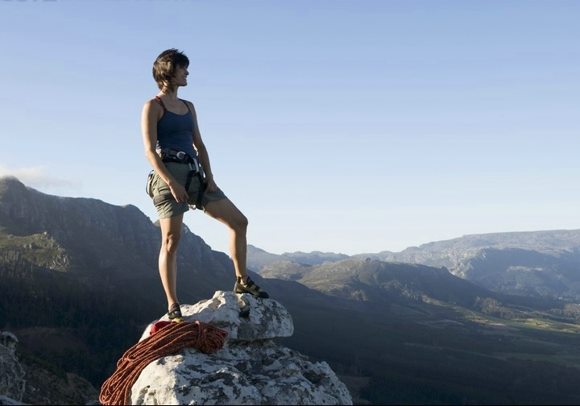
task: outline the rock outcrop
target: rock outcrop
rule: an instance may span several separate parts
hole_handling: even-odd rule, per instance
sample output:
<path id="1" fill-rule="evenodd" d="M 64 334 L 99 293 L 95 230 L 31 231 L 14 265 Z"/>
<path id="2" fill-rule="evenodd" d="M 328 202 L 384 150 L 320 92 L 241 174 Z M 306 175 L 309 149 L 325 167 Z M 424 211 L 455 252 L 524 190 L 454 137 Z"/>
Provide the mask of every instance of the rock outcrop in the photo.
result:
<path id="1" fill-rule="evenodd" d="M 182 305 L 182 312 L 186 321 L 198 320 L 218 327 L 228 332 L 228 338 L 223 348 L 216 353 L 208 355 L 194 349 L 187 349 L 176 355 L 162 358 L 148 365 L 142 372 L 132 388 L 131 404 L 352 404 L 352 399 L 346 387 L 338 378 L 326 362 L 312 362 L 304 355 L 273 342 L 276 337 L 290 337 L 293 333 L 292 317 L 280 303 L 272 299 L 256 299 L 250 295 L 239 295 L 229 292 L 217 291 L 211 300 L 202 301 L 194 305 Z M 141 341 L 150 335 L 151 325 L 144 331 Z M 249 309 L 249 313 L 246 318 L 241 312 Z M 160 320 L 168 320 L 166 315 Z"/>
<path id="2" fill-rule="evenodd" d="M 0 405 L 51 404 L 92 404 L 98 396 L 98 392 L 88 381 L 73 373 L 56 372 L 52 369 L 45 369 L 46 363 L 40 364 L 31 358 L 21 361 L 18 356 L 17 347 L 21 349 L 22 343 L 12 332 L 4 331 L 0 333 Z"/>
<path id="3" fill-rule="evenodd" d="M 16 404 L 22 400 L 24 395 L 26 385 L 24 368 L 21 365 L 16 355 L 16 347 L 18 340 L 14 334 L 6 331 L 0 333 L 0 395 L 3 395 L 2 404 Z M 12 401 L 17 403 L 7 403 Z"/>

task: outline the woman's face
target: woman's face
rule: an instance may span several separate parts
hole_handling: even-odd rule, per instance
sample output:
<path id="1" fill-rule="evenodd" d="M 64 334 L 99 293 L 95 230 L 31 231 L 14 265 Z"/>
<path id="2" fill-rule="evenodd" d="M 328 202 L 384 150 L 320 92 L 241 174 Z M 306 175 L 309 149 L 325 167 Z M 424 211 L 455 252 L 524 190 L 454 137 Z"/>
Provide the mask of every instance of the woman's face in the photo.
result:
<path id="1" fill-rule="evenodd" d="M 189 73 L 187 67 L 178 65 L 175 70 L 174 79 L 173 77 L 173 82 L 175 86 L 187 86 L 187 77 Z"/>

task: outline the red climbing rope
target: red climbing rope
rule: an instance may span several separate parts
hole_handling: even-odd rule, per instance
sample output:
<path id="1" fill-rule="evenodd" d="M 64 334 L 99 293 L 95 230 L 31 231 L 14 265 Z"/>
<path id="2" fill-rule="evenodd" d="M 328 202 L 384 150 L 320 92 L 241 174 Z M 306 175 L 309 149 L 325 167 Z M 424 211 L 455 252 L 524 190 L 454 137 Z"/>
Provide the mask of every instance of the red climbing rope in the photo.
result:
<path id="1" fill-rule="evenodd" d="M 122 405 L 129 404 L 131 388 L 144 368 L 150 363 L 162 357 L 175 354 L 187 347 L 193 347 L 205 353 L 214 353 L 223 347 L 227 333 L 213 326 L 197 321 L 191 322 L 171 323 L 147 338 L 128 349 L 118 361 L 116 371 L 102 384 L 99 400 L 102 405 Z"/>

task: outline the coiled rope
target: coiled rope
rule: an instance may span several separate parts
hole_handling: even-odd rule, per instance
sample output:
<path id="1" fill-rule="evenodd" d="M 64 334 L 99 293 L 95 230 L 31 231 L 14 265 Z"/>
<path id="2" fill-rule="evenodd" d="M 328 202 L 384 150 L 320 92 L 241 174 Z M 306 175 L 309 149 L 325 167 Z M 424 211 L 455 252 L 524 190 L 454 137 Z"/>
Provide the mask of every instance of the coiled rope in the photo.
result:
<path id="1" fill-rule="evenodd" d="M 99 400 L 102 405 L 122 405 L 129 404 L 131 388 L 144 368 L 150 363 L 162 357 L 176 354 L 184 348 L 193 347 L 207 354 L 216 352 L 223 347 L 227 332 L 205 323 L 196 321 L 192 322 L 171 323 L 145 339 L 128 349 L 118 361 L 116 370 L 103 384 L 100 391 Z"/>

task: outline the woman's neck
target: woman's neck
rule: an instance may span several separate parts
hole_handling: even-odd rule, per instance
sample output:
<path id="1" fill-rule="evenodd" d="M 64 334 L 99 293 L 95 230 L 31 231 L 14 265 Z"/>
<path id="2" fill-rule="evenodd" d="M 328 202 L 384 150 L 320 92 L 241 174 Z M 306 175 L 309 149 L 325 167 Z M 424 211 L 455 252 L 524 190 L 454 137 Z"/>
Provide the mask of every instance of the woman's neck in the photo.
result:
<path id="1" fill-rule="evenodd" d="M 166 98 L 170 100 L 176 100 L 178 99 L 177 94 L 177 89 L 173 90 L 166 90 L 164 89 L 159 92 L 158 96 Z"/>

